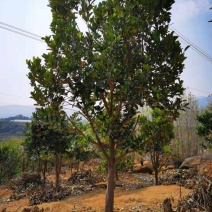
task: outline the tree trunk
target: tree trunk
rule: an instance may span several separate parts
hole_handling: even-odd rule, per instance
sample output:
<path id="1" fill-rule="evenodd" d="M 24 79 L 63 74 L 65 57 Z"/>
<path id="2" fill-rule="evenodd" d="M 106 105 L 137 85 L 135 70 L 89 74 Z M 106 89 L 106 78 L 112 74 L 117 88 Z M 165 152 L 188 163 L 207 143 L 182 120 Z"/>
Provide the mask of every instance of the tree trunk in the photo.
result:
<path id="1" fill-rule="evenodd" d="M 155 185 L 158 185 L 159 184 L 158 179 L 159 165 L 160 167 L 159 157 L 159 153 L 156 151 L 154 151 L 151 155 L 151 160 L 155 174 Z"/>
<path id="2" fill-rule="evenodd" d="M 77 160 L 77 174 L 79 172 L 79 168 L 80 162 L 81 161 Z"/>
<path id="3" fill-rule="evenodd" d="M 46 176 L 47 166 L 47 162 L 49 161 L 45 160 L 43 162 L 43 167 L 42 171 L 43 175 L 43 183 L 45 186 L 46 180 Z"/>
<path id="4" fill-rule="evenodd" d="M 61 154 L 59 157 L 59 176 L 61 173 L 62 165 L 62 161 L 63 157 Z"/>
<path id="5" fill-rule="evenodd" d="M 116 175 L 116 179 L 118 182 L 119 178 L 119 172 L 117 168 L 116 169 L 115 171 Z"/>
<path id="6" fill-rule="evenodd" d="M 60 176 L 59 169 L 59 157 L 56 153 L 55 158 L 55 175 L 56 173 L 55 186 L 58 187 L 59 185 L 59 174 Z"/>
<path id="7" fill-rule="evenodd" d="M 35 163 L 36 162 L 32 161 L 32 170 L 33 174 L 35 171 Z"/>
<path id="8" fill-rule="evenodd" d="M 108 163 L 108 178 L 107 187 L 105 203 L 105 212 L 113 212 L 114 204 L 114 196 L 115 180 L 115 159 L 114 157 L 110 157 Z"/>
<path id="9" fill-rule="evenodd" d="M 40 158 L 38 159 L 38 163 L 37 174 L 40 175 L 41 175 L 42 169 L 42 162 Z"/>
<path id="10" fill-rule="evenodd" d="M 59 185 L 59 177 L 61 173 L 62 163 L 62 155 L 55 154 L 55 167 L 56 179 L 55 183 L 57 188 Z"/>
<path id="11" fill-rule="evenodd" d="M 158 177 L 158 168 L 157 168 L 153 171 L 155 171 L 155 185 L 158 185 L 159 184 Z"/>

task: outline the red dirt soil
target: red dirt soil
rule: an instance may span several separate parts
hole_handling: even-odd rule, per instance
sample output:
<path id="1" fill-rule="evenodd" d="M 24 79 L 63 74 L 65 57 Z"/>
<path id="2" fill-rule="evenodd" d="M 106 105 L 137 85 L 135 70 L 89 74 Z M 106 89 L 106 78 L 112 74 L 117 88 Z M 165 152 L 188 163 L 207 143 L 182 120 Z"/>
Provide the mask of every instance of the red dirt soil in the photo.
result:
<path id="1" fill-rule="evenodd" d="M 170 185 L 168 186 L 164 185 L 159 186 L 152 186 L 144 188 L 133 190 L 129 190 L 121 188 L 115 188 L 115 198 L 114 211 L 162 211 L 162 203 L 166 198 L 173 197 L 174 200 L 173 205 L 177 204 L 179 198 L 189 194 L 191 190 L 183 188 L 180 189 L 180 187 L 176 185 Z M 73 196 L 69 197 L 65 200 L 58 202 L 44 203 L 38 206 L 40 209 L 43 208 L 45 212 L 63 212 L 78 211 L 76 212 L 87 211 L 100 212 L 104 211 L 105 190 L 99 189 L 77 196 Z M 0 212 L 6 207 L 6 212 L 21 212 L 25 208 L 31 208 L 34 206 L 29 206 L 29 199 L 23 199 L 21 200 L 12 202 L 4 203 L 0 203 Z M 0 190 L 0 198 L 9 198 L 13 191 L 7 190 Z"/>
<path id="2" fill-rule="evenodd" d="M 120 187 L 115 189 L 115 195 L 114 212 L 121 211 L 127 212 L 134 211 L 158 211 L 156 212 L 163 211 L 162 206 L 164 199 L 172 197 L 174 201 L 171 205 L 176 206 L 179 199 L 189 194 L 192 190 L 183 188 L 176 185 L 169 185 L 151 186 L 145 187 L 145 184 L 144 187 L 139 189 L 128 189 Z M 38 205 L 39 209 L 43 209 L 43 211 L 48 212 L 79 212 L 83 211 L 102 212 L 104 211 L 105 191 L 104 189 L 98 189 L 96 190 L 87 192 L 78 196 L 71 196 L 66 199 L 62 201 L 47 203 L 45 203 Z M 1 200 L 9 199 L 12 192 L 11 190 L 0 189 L 0 211 L 6 210 L 6 212 L 22 212 L 24 208 L 32 208 L 36 206 L 29 206 L 29 199 L 23 199 L 18 201 L 8 202 L 4 202 Z M 134 184 L 143 183 L 136 180 L 134 175 L 130 173 L 125 173 L 124 176 L 120 177 L 120 182 L 126 182 Z M 212 161 L 209 161 L 201 167 L 200 172 L 212 177 Z M 70 173 L 68 173 L 62 178 L 67 180 Z M 142 174 L 146 177 L 152 178 L 153 176 Z M 54 180 L 54 176 L 50 176 L 52 177 L 48 180 Z"/>

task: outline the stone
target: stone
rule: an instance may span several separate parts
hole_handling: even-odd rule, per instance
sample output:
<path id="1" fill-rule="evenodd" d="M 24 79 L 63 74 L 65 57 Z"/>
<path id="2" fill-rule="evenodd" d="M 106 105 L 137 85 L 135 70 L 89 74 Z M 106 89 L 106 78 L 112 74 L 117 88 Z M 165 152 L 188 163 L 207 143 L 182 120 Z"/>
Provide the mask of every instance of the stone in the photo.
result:
<path id="1" fill-rule="evenodd" d="M 142 166 L 139 162 L 137 165 L 136 163 L 133 167 L 133 172 L 139 172 L 139 171 L 142 167 Z"/>
<path id="2" fill-rule="evenodd" d="M 161 171 L 166 171 L 167 169 L 167 167 L 166 166 L 162 166 L 161 169 Z"/>
<path id="3" fill-rule="evenodd" d="M 190 157 L 185 159 L 179 168 L 182 169 L 197 168 L 201 163 L 201 157 L 199 156 L 193 156 L 195 157 Z"/>
<path id="4" fill-rule="evenodd" d="M 175 166 L 173 165 L 168 165 L 167 168 L 167 169 L 171 170 L 169 169 L 175 169 Z"/>
<path id="5" fill-rule="evenodd" d="M 147 160 L 146 159 L 143 163 L 143 166 L 148 167 L 153 171 L 153 166 L 151 161 Z"/>
<path id="6" fill-rule="evenodd" d="M 146 166 L 142 166 L 144 167 L 140 167 L 142 168 L 134 173 L 147 173 L 152 174 L 153 172 L 154 171 L 150 168 Z"/>

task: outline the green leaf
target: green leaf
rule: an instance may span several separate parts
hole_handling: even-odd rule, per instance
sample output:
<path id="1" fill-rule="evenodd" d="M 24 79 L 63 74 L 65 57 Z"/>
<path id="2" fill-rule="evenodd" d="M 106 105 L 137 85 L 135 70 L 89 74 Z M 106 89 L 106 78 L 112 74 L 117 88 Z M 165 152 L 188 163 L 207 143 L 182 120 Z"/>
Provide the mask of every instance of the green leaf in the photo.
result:
<path id="1" fill-rule="evenodd" d="M 191 48 L 190 47 L 190 45 L 188 45 L 184 50 L 184 52 L 188 50 L 187 49 Z"/>

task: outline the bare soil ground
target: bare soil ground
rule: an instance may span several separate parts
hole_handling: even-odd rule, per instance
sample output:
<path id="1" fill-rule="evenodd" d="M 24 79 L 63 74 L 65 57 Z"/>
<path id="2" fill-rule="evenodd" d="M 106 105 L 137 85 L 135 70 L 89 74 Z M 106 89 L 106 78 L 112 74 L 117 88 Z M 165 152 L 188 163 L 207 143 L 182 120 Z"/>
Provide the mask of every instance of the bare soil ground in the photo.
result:
<path id="1" fill-rule="evenodd" d="M 190 193 L 192 190 L 178 187 L 180 186 L 173 185 L 148 186 L 145 181 L 152 178 L 152 175 L 144 174 L 140 174 L 126 173 L 120 177 L 119 184 L 127 184 L 129 186 L 116 187 L 115 192 L 115 196 L 114 211 L 163 211 L 162 206 L 163 200 L 172 196 L 174 200 L 173 205 L 177 205 L 178 199 Z M 79 212 L 84 211 L 100 212 L 104 211 L 105 189 L 100 188 L 77 196 L 71 196 L 66 199 L 62 201 L 47 203 L 45 203 L 38 205 L 39 209 L 43 209 L 43 211 L 48 212 L 70 212 L 75 211 Z M 6 212 L 20 212 L 24 210 L 24 208 L 32 208 L 36 206 L 29 206 L 29 199 L 22 199 L 17 201 L 9 202 L 1 201 L 9 198 L 12 193 L 10 190 L 0 189 L 0 212 L 6 209 Z M 140 185 L 140 188 L 135 189 L 133 185 Z"/>
<path id="2" fill-rule="evenodd" d="M 167 185 L 153 186 L 151 183 L 153 179 L 153 175 L 137 173 L 125 173 L 120 176 L 120 180 L 117 181 L 117 185 L 122 185 L 115 188 L 115 195 L 114 212 L 122 211 L 126 212 L 131 211 L 143 211 L 156 212 L 163 211 L 162 204 L 165 198 L 173 198 L 172 206 L 176 206 L 179 199 L 189 194 L 192 190 L 177 186 L 178 185 Z M 79 195 L 73 195 L 68 197 L 64 200 L 55 202 L 45 203 L 41 204 L 37 206 L 29 206 L 29 199 L 27 198 L 16 201 L 8 201 L 13 191 L 5 189 L 5 185 L 0 188 L 0 212 L 21 212 L 25 209 L 31 209 L 37 207 L 41 210 L 47 212 L 79 212 L 83 211 L 100 212 L 104 212 L 105 192 L 106 192 L 104 188 L 96 188 L 92 190 Z M 201 174 L 205 174 L 212 177 L 212 162 L 211 160 L 202 166 L 200 167 L 199 171 Z M 61 180 L 64 180 L 67 184 L 67 179 L 71 176 L 71 172 L 66 172 L 61 176 Z M 50 175 L 48 178 L 49 181 L 54 181 L 54 175 Z M 102 182 L 98 184 L 105 184 L 105 182 Z M 34 212 L 38 212 L 38 210 L 33 210 Z M 26 212 L 31 211 L 29 210 L 25 210 Z"/>

